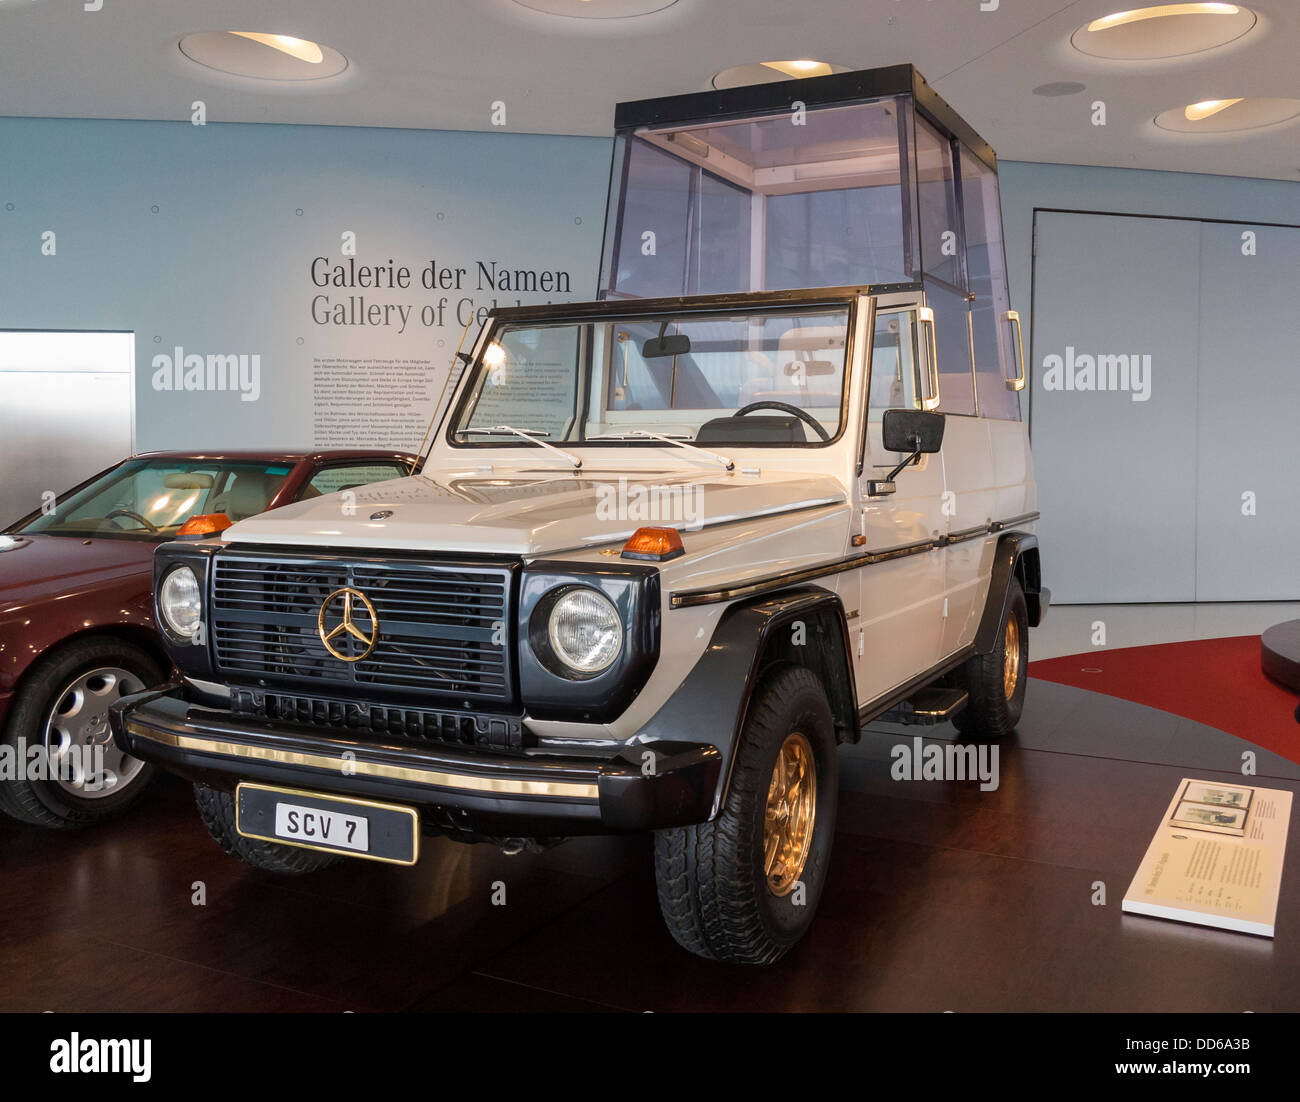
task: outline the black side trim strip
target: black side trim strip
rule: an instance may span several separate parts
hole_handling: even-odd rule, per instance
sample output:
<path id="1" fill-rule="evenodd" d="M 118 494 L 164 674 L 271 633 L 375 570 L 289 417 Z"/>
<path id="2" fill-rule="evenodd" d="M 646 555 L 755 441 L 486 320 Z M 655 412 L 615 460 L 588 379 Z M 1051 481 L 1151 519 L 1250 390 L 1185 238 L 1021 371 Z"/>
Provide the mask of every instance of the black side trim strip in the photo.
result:
<path id="1" fill-rule="evenodd" d="M 757 596 L 785 587 L 916 554 L 926 552 L 985 535 L 993 534 L 1015 525 L 1039 519 L 1040 513 L 1033 512 L 933 538 L 880 551 L 869 552 L 836 561 L 770 575 L 747 583 L 726 587 L 675 592 L 670 595 L 669 608 L 690 607 Z"/>

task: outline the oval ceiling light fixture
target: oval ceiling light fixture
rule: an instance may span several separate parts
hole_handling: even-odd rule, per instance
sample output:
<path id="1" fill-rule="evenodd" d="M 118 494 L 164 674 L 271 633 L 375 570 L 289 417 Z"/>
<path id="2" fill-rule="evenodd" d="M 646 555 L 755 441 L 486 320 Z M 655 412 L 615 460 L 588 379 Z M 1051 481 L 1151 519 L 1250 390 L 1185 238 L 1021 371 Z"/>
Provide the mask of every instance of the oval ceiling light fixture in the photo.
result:
<path id="1" fill-rule="evenodd" d="M 820 76 L 850 71 L 848 67 L 811 59 L 797 59 L 795 60 L 769 61 L 736 66 L 722 70 L 712 78 L 712 86 L 718 90 L 798 78 Z"/>
<path id="2" fill-rule="evenodd" d="M 1236 4 L 1220 2 L 1192 2 L 1164 4 L 1114 13 L 1095 20 L 1088 24 L 1088 30 L 1095 32 L 1115 27 L 1157 18 L 1194 14 L 1223 15 L 1238 15 L 1239 9 Z"/>
<path id="3" fill-rule="evenodd" d="M 1259 17 L 1250 8 L 1232 3 L 1208 2 L 1204 3 L 1172 3 L 1115 12 L 1094 20 L 1075 31 L 1070 40 L 1072 46 L 1081 53 L 1097 58 L 1126 61 L 1149 61 L 1188 56 L 1226 45 L 1242 37 L 1255 27 Z"/>
<path id="4" fill-rule="evenodd" d="M 678 0 L 513 0 L 516 4 L 532 10 L 558 16 L 588 19 L 607 19 L 628 18 L 651 14 L 672 6 Z"/>
<path id="5" fill-rule="evenodd" d="M 1160 129 L 1185 134 L 1227 134 L 1258 129 L 1276 125 L 1300 118 L 1300 99 L 1264 97 L 1207 100 L 1162 112 L 1153 120 Z"/>
<path id="6" fill-rule="evenodd" d="M 300 82 L 320 80 L 335 76 L 347 69 L 349 63 L 344 55 L 331 47 L 308 40 L 281 34 L 244 31 L 209 31 L 189 34 L 180 39 L 179 49 L 186 58 L 206 68 L 234 76 L 278 82 Z"/>
<path id="7" fill-rule="evenodd" d="M 1209 100 L 1186 106 L 1184 110 L 1185 118 L 1189 121 L 1195 122 L 1204 120 L 1235 104 L 1242 102 L 1241 98 L 1231 99 Z"/>
<path id="8" fill-rule="evenodd" d="M 232 31 L 231 34 L 249 39 L 285 53 L 292 57 L 310 64 L 320 64 L 325 56 L 320 45 L 311 41 L 281 34 L 267 34 L 258 32 Z"/>

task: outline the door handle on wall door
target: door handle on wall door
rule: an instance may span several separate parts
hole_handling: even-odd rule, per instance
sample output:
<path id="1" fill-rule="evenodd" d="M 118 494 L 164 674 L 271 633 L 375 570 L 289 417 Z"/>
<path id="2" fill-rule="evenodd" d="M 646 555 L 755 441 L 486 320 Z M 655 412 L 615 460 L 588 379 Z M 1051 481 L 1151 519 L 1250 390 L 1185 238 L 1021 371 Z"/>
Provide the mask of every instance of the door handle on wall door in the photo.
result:
<path id="1" fill-rule="evenodd" d="M 926 332 L 927 375 L 931 386 L 930 395 L 923 395 L 923 408 L 927 410 L 935 410 L 941 402 L 939 373 L 937 359 L 937 347 L 934 310 L 927 306 L 917 308 L 918 323 Z"/>
<path id="2" fill-rule="evenodd" d="M 1004 380 L 1007 388 L 1014 391 L 1019 391 L 1024 388 L 1026 381 L 1021 320 L 1018 311 L 1008 310 L 1005 315 L 1007 320 L 1013 327 L 1015 334 L 1015 349 L 1017 364 L 1017 377 Z"/>

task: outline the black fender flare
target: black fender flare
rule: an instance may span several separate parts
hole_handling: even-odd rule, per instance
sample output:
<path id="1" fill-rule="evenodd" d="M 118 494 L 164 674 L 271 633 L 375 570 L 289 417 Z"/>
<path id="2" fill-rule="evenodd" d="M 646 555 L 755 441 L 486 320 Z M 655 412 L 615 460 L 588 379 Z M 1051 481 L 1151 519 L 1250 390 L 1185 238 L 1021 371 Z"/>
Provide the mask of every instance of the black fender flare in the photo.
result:
<path id="1" fill-rule="evenodd" d="M 1036 627 L 1042 622 L 1050 599 L 1050 592 L 1041 585 L 1041 569 L 1037 536 L 1032 533 L 1012 531 L 1001 534 L 996 546 L 986 604 L 973 642 L 975 653 L 988 654 L 996 647 L 1003 628 L 1003 614 L 1008 586 L 1013 579 L 1019 580 L 1025 593 L 1030 627 Z"/>
<path id="2" fill-rule="evenodd" d="M 846 613 L 839 595 L 825 588 L 813 586 L 781 592 L 729 606 L 722 615 L 705 650 L 685 680 L 635 736 L 629 747 L 688 742 L 712 744 L 721 755 L 721 766 L 709 818 L 716 816 L 726 796 L 736 747 L 758 685 L 770 670 L 786 662 L 811 667 L 824 679 L 839 741 L 857 741 L 860 734 L 855 684 Z M 806 628 L 795 642 L 795 633 L 784 639 L 779 629 L 801 622 Z"/>

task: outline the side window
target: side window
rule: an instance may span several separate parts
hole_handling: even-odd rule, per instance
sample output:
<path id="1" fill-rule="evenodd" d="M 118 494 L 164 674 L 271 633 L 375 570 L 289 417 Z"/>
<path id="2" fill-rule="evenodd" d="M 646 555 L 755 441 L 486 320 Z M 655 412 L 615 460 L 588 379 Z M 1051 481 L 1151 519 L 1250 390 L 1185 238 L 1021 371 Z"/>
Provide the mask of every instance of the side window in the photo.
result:
<path id="1" fill-rule="evenodd" d="M 329 494 L 376 482 L 402 477 L 408 472 L 404 464 L 367 462 L 363 463 L 333 465 L 318 470 L 299 494 L 301 500 Z"/>
<path id="2" fill-rule="evenodd" d="M 920 337 L 916 313 L 911 309 L 890 312 L 882 311 L 876 314 L 872 354 L 868 412 L 868 420 L 879 423 L 886 408 L 922 409 L 922 401 L 919 383 Z"/>
<path id="3" fill-rule="evenodd" d="M 970 319 L 960 217 L 957 199 L 952 143 L 918 115 L 915 120 L 918 204 L 921 241 L 922 277 L 927 303 L 934 310 L 941 399 L 939 411 L 957 414 L 974 414 L 975 398 L 971 356 Z"/>
<path id="4" fill-rule="evenodd" d="M 622 232 L 617 253 L 618 271 L 612 275 L 620 296 L 678 295 L 688 293 L 685 278 L 690 204 L 690 181 L 694 166 L 659 149 L 642 139 L 632 139 L 628 154 L 628 187 L 620 214 Z M 644 252 L 641 234 L 651 228 L 655 234 L 655 246 L 652 252 Z"/>
<path id="5" fill-rule="evenodd" d="M 976 388 L 980 413 L 990 418 L 1020 420 L 1019 396 L 1005 384 L 1016 372 L 1011 326 L 1007 319 L 1009 304 L 1007 275 L 1001 226 L 998 184 L 996 174 L 962 146 L 960 153 L 962 196 L 966 242 L 967 269 L 972 299 L 972 331 Z"/>

